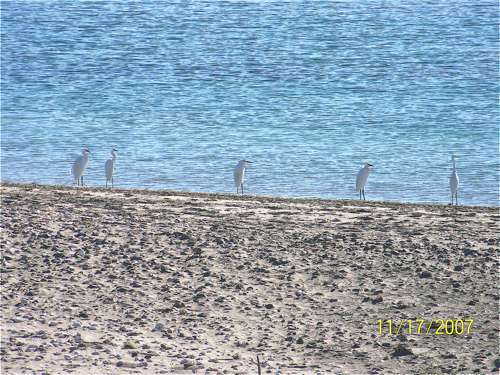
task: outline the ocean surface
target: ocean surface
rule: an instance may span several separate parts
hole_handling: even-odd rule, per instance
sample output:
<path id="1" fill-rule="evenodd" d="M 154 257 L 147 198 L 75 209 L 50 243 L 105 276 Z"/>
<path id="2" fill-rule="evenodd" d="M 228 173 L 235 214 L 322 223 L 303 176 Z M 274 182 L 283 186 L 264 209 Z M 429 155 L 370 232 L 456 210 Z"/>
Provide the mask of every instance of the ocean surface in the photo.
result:
<path id="1" fill-rule="evenodd" d="M 367 199 L 418 202 L 450 202 L 449 180 L 452 152 L 458 154 L 457 167 L 461 182 L 459 201 L 464 204 L 499 205 L 498 2 L 490 1 L 181 1 L 130 2 L 78 1 L 1 1 L 1 180 L 71 185 L 70 166 L 84 146 L 92 151 L 85 181 L 92 186 L 104 186 L 104 164 L 113 145 L 118 151 L 115 183 L 116 187 L 215 192 L 234 192 L 232 169 L 242 157 L 254 162 L 247 172 L 246 190 L 251 194 L 283 196 L 357 199 L 354 189 L 356 172 L 368 161 L 376 165 L 366 187 Z"/>

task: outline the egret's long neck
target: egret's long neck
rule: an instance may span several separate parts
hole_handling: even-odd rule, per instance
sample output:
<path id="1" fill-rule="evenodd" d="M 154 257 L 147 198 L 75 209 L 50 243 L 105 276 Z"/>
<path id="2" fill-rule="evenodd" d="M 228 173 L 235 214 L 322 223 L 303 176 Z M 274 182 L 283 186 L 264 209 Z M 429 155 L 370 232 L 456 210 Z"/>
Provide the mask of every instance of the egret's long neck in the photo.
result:
<path id="1" fill-rule="evenodd" d="M 115 152 L 113 150 L 111 153 L 113 161 L 116 160 L 117 156 Z"/>
<path id="2" fill-rule="evenodd" d="M 456 171 L 456 164 L 455 159 L 452 160 L 453 164 L 453 171 Z"/>

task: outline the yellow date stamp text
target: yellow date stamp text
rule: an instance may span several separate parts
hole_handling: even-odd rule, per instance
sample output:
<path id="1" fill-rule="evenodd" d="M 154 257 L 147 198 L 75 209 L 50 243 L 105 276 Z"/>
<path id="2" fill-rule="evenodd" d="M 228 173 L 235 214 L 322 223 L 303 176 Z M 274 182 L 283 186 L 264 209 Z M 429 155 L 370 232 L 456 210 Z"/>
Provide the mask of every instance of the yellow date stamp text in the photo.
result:
<path id="1" fill-rule="evenodd" d="M 473 319 L 403 319 L 399 320 L 385 319 L 378 319 L 378 331 L 381 336 L 385 334 L 392 335 L 406 334 L 410 335 L 414 334 L 421 335 L 468 335 L 472 334 Z"/>

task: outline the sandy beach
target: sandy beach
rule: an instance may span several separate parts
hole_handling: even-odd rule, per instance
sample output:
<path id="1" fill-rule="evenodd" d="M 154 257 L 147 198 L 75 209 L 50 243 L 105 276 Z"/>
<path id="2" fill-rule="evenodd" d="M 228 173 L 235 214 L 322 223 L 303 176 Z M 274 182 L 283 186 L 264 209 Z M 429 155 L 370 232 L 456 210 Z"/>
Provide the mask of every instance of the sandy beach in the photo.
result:
<path id="1" fill-rule="evenodd" d="M 331 374 L 497 373 L 499 367 L 498 280 L 499 213 L 498 208 L 281 198 L 159 191 L 84 189 L 49 186 L 5 184 L 1 187 L 2 204 L 1 237 L 2 254 L 1 323 L 1 374 L 257 374 L 256 356 L 260 357 L 263 374 Z M 439 319 L 453 321 L 450 335 L 440 326 Z M 465 332 L 458 331 L 462 320 Z M 387 320 L 392 320 L 391 334 Z"/>

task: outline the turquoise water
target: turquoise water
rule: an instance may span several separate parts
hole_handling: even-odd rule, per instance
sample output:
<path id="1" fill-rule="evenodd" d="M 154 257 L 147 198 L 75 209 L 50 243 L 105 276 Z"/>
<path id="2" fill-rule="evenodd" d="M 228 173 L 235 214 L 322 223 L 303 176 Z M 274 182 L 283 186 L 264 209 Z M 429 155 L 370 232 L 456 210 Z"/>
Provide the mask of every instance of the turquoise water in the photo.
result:
<path id="1" fill-rule="evenodd" d="M 246 190 L 251 194 L 355 199 L 354 182 L 357 171 L 367 160 L 376 165 L 366 187 L 367 199 L 421 202 L 448 202 L 452 151 L 460 156 L 457 165 L 461 182 L 460 201 L 465 204 L 498 205 L 499 162 L 498 55 L 498 4 L 494 1 L 414 1 L 291 1 L 51 2 L 11 1 L 1 3 L 1 180 L 72 185 L 69 173 L 73 159 L 87 145 L 92 153 L 86 179 L 88 185 L 104 186 L 104 163 L 112 146 L 118 148 L 116 186 L 215 192 L 233 192 L 232 168 L 242 157 L 255 162 L 247 172 Z"/>

